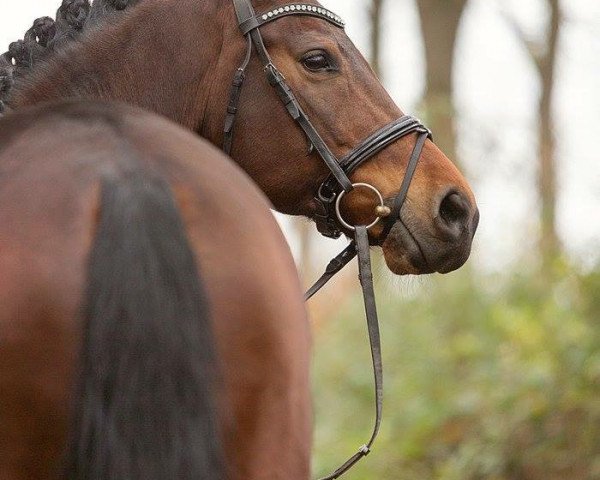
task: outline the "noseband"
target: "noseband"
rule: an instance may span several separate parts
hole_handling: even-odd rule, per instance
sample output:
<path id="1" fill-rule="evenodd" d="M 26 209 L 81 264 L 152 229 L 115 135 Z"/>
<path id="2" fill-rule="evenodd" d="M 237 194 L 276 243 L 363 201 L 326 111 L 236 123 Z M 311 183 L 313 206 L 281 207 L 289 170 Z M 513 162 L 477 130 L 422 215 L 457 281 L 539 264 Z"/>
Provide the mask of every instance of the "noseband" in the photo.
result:
<path id="1" fill-rule="evenodd" d="M 378 242 L 382 244 L 400 216 L 426 140 L 432 138 L 431 132 L 413 117 L 404 116 L 370 135 L 347 155 L 340 159 L 334 155 L 307 116 L 282 74 L 274 64 L 266 48 L 260 30 L 262 26 L 284 17 L 301 15 L 315 17 L 328 22 L 338 28 L 344 29 L 345 24 L 339 16 L 320 6 L 309 4 L 288 4 L 257 15 L 249 0 L 233 0 L 240 30 L 247 39 L 247 49 L 245 59 L 235 75 L 232 85 L 225 123 L 223 150 L 230 155 L 232 150 L 235 123 L 246 71 L 254 48 L 263 66 L 268 82 L 277 92 L 288 113 L 305 133 L 313 151 L 319 155 L 331 172 L 317 190 L 315 197 L 317 208 L 314 218 L 320 233 L 331 238 L 339 238 L 343 232 L 353 232 L 355 238 L 344 251 L 330 262 L 325 273 L 306 294 L 307 301 L 358 254 L 360 276 L 365 306 L 374 369 L 376 404 L 376 415 L 375 426 L 370 441 L 331 475 L 321 480 L 337 479 L 349 470 L 361 459 L 369 454 L 380 429 L 383 398 L 383 378 L 379 329 L 370 260 L 368 231 L 385 216 L 385 225 Z M 412 133 L 417 133 L 417 141 L 408 163 L 404 179 L 398 193 L 391 203 L 391 208 L 387 209 L 379 191 L 371 185 L 362 183 L 353 184 L 349 177 L 356 169 L 395 142 Z M 379 200 L 378 212 L 370 225 L 353 226 L 344 219 L 340 210 L 341 199 L 347 194 L 358 188 L 371 189 Z"/>

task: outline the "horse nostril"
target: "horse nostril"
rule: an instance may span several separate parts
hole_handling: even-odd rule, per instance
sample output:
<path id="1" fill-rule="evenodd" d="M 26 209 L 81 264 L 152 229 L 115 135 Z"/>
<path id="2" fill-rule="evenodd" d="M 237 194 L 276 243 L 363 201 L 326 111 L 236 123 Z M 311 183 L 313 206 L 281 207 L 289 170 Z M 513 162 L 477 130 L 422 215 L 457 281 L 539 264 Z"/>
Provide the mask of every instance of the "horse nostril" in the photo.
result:
<path id="1" fill-rule="evenodd" d="M 471 213 L 471 206 L 468 200 L 458 193 L 452 191 L 442 199 L 439 208 L 439 226 L 447 233 L 456 238 L 462 236 L 463 232 L 468 229 Z"/>

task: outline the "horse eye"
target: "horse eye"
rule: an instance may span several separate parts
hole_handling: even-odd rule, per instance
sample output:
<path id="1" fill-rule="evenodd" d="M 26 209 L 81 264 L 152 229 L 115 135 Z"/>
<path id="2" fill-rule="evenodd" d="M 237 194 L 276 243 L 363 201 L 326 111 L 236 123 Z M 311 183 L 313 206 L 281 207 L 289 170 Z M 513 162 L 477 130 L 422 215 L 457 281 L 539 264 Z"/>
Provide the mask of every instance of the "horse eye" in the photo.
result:
<path id="1" fill-rule="evenodd" d="M 312 72 L 327 71 L 332 70 L 333 68 L 329 59 L 327 55 L 323 53 L 314 53 L 303 58 L 302 62 L 305 68 Z"/>

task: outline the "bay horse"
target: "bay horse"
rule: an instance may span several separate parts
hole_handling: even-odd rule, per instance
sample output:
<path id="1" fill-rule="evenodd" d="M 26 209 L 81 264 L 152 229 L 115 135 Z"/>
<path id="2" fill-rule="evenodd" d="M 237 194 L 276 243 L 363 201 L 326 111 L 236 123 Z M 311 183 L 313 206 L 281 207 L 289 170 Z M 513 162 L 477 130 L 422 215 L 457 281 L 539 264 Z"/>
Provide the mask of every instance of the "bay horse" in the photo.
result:
<path id="1" fill-rule="evenodd" d="M 44 101 L 77 98 L 117 100 L 155 111 L 194 131 L 217 146 L 230 145 L 231 156 L 264 191 L 278 211 L 293 215 L 302 215 L 333 227 L 329 234 L 351 233 L 332 214 L 335 196 L 322 195 L 322 187 L 333 172 L 346 193 L 358 182 L 375 187 L 393 215 L 368 231 L 371 245 L 382 247 L 387 266 L 396 274 L 447 273 L 462 266 L 469 256 L 479 217 L 474 196 L 465 178 L 429 138 L 421 139 L 422 125 L 399 135 L 397 118 L 403 116 L 345 32 L 340 18 L 313 1 L 289 5 L 280 0 L 95 0 L 89 22 L 80 22 L 90 9 L 88 0 L 64 0 L 59 14 L 61 25 L 74 23 L 76 41 L 65 42 L 31 69 L 28 64 L 27 42 L 18 44 L 4 61 L 6 71 L 21 68 L 26 73 L 18 78 L 7 99 L 9 109 L 15 110 Z M 344 197 L 340 213 L 348 225 L 371 224 L 376 204 L 371 190 L 362 188 Z M 390 141 L 375 148 L 362 149 L 371 155 L 341 171 L 336 159 L 350 159 L 365 145 L 362 140 L 377 141 L 382 131 Z M 401 211 L 392 209 L 415 151 L 419 161 Z M 39 34 L 28 36 L 36 46 L 52 25 L 48 21 L 40 23 Z M 391 142 L 389 125 L 397 127 Z M 235 137 L 230 138 L 235 116 Z M 108 12 L 107 22 L 101 19 Z"/>
<path id="2" fill-rule="evenodd" d="M 308 479 L 311 448 L 311 405 L 309 395 L 309 329 L 300 285 L 288 247 L 264 197 L 244 173 L 224 155 L 192 133 L 156 115 L 129 106 L 99 102 L 69 101 L 21 109 L 0 119 L 0 371 L 0 480 L 22 480 L 64 478 L 94 480 L 122 479 L 135 480 Z"/>

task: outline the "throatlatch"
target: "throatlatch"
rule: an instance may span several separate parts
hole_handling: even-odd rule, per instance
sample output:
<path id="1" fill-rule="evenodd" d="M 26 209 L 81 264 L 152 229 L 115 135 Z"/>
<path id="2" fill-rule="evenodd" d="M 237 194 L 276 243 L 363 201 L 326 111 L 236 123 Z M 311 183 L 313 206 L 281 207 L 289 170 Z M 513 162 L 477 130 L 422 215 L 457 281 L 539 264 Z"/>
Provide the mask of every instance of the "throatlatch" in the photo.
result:
<path id="1" fill-rule="evenodd" d="M 380 245 L 384 242 L 399 217 L 426 141 L 432 138 L 431 132 L 416 119 L 410 116 L 404 116 L 373 133 L 351 152 L 340 160 L 334 155 L 307 116 L 282 73 L 276 68 L 266 48 L 259 27 L 276 20 L 294 15 L 304 15 L 319 18 L 343 30 L 345 24 L 341 18 L 326 8 L 310 4 L 290 4 L 256 15 L 249 0 L 233 0 L 240 30 L 249 42 L 243 63 L 236 72 L 232 85 L 225 123 L 223 149 L 229 156 L 232 150 L 235 126 L 245 76 L 254 48 L 263 66 L 268 82 L 277 92 L 288 113 L 304 132 L 310 143 L 312 151 L 316 151 L 330 171 L 330 175 L 321 185 L 315 195 L 315 201 L 319 210 L 314 217 L 319 232 L 330 238 L 338 238 L 345 232 L 354 236 L 348 247 L 330 262 L 325 273 L 306 294 L 306 301 L 315 294 L 353 259 L 358 256 L 360 279 L 363 293 L 373 365 L 376 405 L 375 425 L 369 442 L 332 474 L 321 480 L 334 480 L 346 473 L 360 460 L 369 454 L 378 434 L 381 423 L 383 400 L 383 371 L 379 327 L 370 258 L 369 230 L 386 217 L 383 232 L 379 239 Z M 417 133 L 417 141 L 408 164 L 406 173 L 399 192 L 388 207 L 379 191 L 371 185 L 363 183 L 352 184 L 349 176 L 364 163 L 398 140 L 412 133 Z M 341 199 L 348 193 L 358 188 L 365 188 L 374 192 L 379 200 L 378 209 L 373 222 L 369 225 L 354 226 L 344 219 L 340 210 Z"/>

